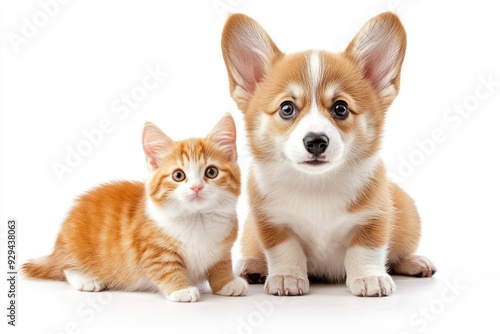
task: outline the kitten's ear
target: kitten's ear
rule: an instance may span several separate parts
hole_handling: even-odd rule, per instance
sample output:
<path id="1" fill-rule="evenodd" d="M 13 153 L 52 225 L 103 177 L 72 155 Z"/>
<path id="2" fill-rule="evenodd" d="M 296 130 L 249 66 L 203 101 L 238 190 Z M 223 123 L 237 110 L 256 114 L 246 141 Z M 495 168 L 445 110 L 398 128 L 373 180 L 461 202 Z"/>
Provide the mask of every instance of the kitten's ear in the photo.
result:
<path id="1" fill-rule="evenodd" d="M 144 126 L 142 139 L 143 147 L 145 153 L 148 166 L 149 170 L 153 170 L 157 169 L 162 160 L 169 150 L 174 143 L 174 141 L 161 131 L 157 126 L 150 122 L 146 122 Z"/>
<path id="2" fill-rule="evenodd" d="M 227 20 L 223 30 L 221 46 L 224 59 L 228 73 L 230 85 L 230 93 L 241 111 L 245 112 L 249 99 L 254 92 L 257 85 L 267 73 L 273 61 L 284 55 L 277 47 L 263 28 L 254 19 L 242 14 L 233 14 Z"/>
<path id="3" fill-rule="evenodd" d="M 384 103 L 390 104 L 396 96 L 399 90 L 400 75 L 402 63 L 405 55 L 406 45 L 406 34 L 404 28 L 396 15 L 389 12 L 385 12 L 374 17 L 367 22 L 351 42 L 348 46 L 344 54 L 356 62 L 360 68 L 364 76 L 371 84 Z"/>
<path id="4" fill-rule="evenodd" d="M 223 116 L 223 117 L 212 130 L 207 137 L 207 140 L 217 145 L 218 148 L 222 150 L 225 154 L 228 160 L 233 161 L 237 161 L 236 138 L 236 127 L 233 119 L 231 115 L 228 113 Z"/>

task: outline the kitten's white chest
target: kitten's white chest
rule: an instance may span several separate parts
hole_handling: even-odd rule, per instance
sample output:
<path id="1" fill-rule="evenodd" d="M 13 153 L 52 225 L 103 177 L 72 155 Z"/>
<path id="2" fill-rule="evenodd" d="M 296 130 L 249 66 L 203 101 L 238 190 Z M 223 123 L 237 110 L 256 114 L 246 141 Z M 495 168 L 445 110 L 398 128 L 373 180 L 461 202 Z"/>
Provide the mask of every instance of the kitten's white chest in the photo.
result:
<path id="1" fill-rule="evenodd" d="M 179 239 L 183 244 L 183 248 L 182 252 L 188 268 L 188 274 L 193 283 L 206 279 L 206 271 L 214 264 L 220 260 L 223 255 L 223 247 L 220 245 L 230 232 L 232 219 L 213 214 L 206 214 L 197 216 L 194 222 L 182 234 Z"/>
<path id="2" fill-rule="evenodd" d="M 160 223 L 161 226 L 165 233 L 181 242 L 182 246 L 180 252 L 186 264 L 188 277 L 193 284 L 198 283 L 206 279 L 206 274 L 208 269 L 222 258 L 224 249 L 221 244 L 231 231 L 233 219 L 235 213 L 231 216 L 222 214 L 210 213 L 198 213 L 174 217 L 170 217 Z"/>

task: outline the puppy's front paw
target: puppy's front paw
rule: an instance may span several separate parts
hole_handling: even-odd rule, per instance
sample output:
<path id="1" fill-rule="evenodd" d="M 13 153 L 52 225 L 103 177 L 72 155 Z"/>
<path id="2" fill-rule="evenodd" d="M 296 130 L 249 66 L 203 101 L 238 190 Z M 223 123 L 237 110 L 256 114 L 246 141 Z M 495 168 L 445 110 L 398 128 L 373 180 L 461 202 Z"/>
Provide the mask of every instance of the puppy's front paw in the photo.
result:
<path id="1" fill-rule="evenodd" d="M 369 297 L 375 297 L 388 296 L 395 291 L 396 287 L 392 279 L 388 274 L 377 276 L 378 275 L 369 276 L 364 276 L 355 278 L 348 282 L 348 286 L 353 294 L 358 296 Z"/>
<path id="2" fill-rule="evenodd" d="M 291 274 L 287 274 L 283 275 L 269 275 L 265 283 L 265 292 L 268 294 L 282 296 L 290 296 L 303 295 L 309 293 L 309 281 L 307 277 L 302 277 Z"/>
<path id="3" fill-rule="evenodd" d="M 197 287 L 189 287 L 187 288 L 174 291 L 167 296 L 167 300 L 175 302 L 195 302 L 200 299 L 200 293 Z"/>
<path id="4" fill-rule="evenodd" d="M 216 294 L 226 296 L 242 296 L 246 295 L 248 289 L 248 285 L 246 281 L 243 279 L 239 277 L 238 277 L 226 284 L 220 291 L 216 292 Z"/>

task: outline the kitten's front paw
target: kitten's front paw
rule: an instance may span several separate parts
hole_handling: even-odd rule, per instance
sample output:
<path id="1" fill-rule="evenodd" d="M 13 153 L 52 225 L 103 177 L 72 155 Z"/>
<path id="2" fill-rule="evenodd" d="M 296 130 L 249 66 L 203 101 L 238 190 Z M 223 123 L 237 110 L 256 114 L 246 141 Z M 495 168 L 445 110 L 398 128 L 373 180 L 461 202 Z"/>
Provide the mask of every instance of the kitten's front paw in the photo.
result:
<path id="1" fill-rule="evenodd" d="M 216 294 L 226 296 L 242 296 L 246 295 L 248 289 L 248 285 L 246 281 L 243 279 L 239 277 L 238 277 L 226 284 L 220 291 L 216 292 Z"/>
<path id="2" fill-rule="evenodd" d="M 265 283 L 265 292 L 268 294 L 282 296 L 294 296 L 307 294 L 309 291 L 309 281 L 307 277 L 301 277 L 296 275 L 290 274 L 283 275 L 269 275 Z"/>
<path id="3" fill-rule="evenodd" d="M 187 288 L 174 291 L 167 296 L 167 300 L 175 302 L 195 302 L 200 299 L 200 293 L 197 287 L 189 287 Z"/>
<path id="4" fill-rule="evenodd" d="M 396 287 L 391 277 L 387 273 L 379 276 L 374 275 L 372 276 L 366 276 L 358 277 L 353 279 L 347 284 L 353 294 L 357 296 L 370 297 L 375 297 L 388 296 L 395 291 Z"/>

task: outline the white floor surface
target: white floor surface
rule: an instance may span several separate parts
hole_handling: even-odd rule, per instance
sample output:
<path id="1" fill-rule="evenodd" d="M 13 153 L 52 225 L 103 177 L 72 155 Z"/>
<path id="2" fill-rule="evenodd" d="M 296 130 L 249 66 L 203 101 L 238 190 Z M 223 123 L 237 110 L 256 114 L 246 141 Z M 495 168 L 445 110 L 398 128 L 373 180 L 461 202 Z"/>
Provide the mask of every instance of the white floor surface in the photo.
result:
<path id="1" fill-rule="evenodd" d="M 74 291 L 66 282 L 23 279 L 19 282 L 19 295 L 18 304 L 21 309 L 18 315 L 18 325 L 15 330 L 9 329 L 9 333 L 215 333 L 315 333 L 319 332 L 336 333 L 473 333 L 498 333 L 500 329 L 498 322 L 498 304 L 494 301 L 500 299 L 500 293 L 494 287 L 500 282 L 499 277 L 480 278 L 472 272 L 466 273 L 438 272 L 434 278 L 415 278 L 396 276 L 397 292 L 390 297 L 378 298 L 363 298 L 352 296 L 344 285 L 313 285 L 309 295 L 298 297 L 279 297 L 264 295 L 262 285 L 251 285 L 247 297 L 224 297 L 212 295 L 208 292 L 202 294 L 201 302 L 181 304 L 166 301 L 161 295 L 153 293 L 108 291 L 96 293 Z M 29 313 L 29 318 L 22 316 Z"/>

